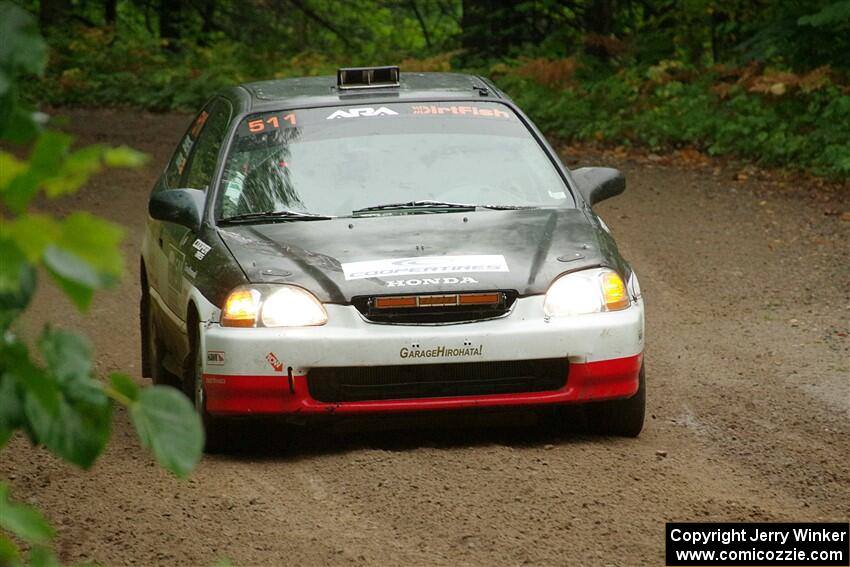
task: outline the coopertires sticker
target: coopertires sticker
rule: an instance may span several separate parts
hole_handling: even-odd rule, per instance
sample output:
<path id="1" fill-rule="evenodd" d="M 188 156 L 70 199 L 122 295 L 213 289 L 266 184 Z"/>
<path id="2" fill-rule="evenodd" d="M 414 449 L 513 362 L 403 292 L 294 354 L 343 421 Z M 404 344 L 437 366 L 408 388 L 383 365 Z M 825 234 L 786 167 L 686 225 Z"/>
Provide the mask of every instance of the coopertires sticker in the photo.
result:
<path id="1" fill-rule="evenodd" d="M 506 272 L 510 271 L 503 255 L 465 255 L 463 256 L 436 256 L 373 260 L 349 263 L 345 263 L 341 265 L 346 280 L 352 280 L 379 277 L 391 277 L 426 274 L 447 274 L 481 272 Z"/>

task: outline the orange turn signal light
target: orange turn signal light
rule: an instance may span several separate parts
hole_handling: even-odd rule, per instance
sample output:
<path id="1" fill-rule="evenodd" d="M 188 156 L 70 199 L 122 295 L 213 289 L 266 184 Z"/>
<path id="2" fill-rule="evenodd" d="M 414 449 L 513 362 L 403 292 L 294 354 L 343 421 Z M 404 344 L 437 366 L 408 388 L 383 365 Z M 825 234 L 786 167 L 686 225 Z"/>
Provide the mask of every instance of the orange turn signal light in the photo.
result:
<path id="1" fill-rule="evenodd" d="M 603 275 L 602 282 L 603 296 L 607 310 L 618 310 L 628 307 L 630 303 L 626 287 L 621 277 L 616 272 L 606 271 Z"/>
<path id="2" fill-rule="evenodd" d="M 374 307 L 379 309 L 396 308 L 417 307 L 417 298 L 414 296 L 403 296 L 397 297 L 379 297 L 374 299 Z"/>
<path id="3" fill-rule="evenodd" d="M 428 295 L 410 296 L 397 296 L 377 297 L 373 299 L 372 307 L 377 309 L 410 308 L 439 307 L 465 305 L 499 305 L 503 299 L 501 293 L 470 293 L 468 294 Z"/>
<path id="4" fill-rule="evenodd" d="M 257 314 L 259 303 L 259 295 L 255 290 L 245 289 L 238 289 L 230 294 L 225 303 L 222 316 L 222 323 L 224 326 L 237 327 L 253 327 L 256 323 Z"/>
<path id="5" fill-rule="evenodd" d="M 482 293 L 480 294 L 464 294 L 459 296 L 459 303 L 462 305 L 493 305 L 501 303 L 501 293 Z"/>
<path id="6" fill-rule="evenodd" d="M 451 306 L 454 306 L 458 304 L 458 295 L 430 295 L 428 296 L 418 296 L 419 307 Z"/>

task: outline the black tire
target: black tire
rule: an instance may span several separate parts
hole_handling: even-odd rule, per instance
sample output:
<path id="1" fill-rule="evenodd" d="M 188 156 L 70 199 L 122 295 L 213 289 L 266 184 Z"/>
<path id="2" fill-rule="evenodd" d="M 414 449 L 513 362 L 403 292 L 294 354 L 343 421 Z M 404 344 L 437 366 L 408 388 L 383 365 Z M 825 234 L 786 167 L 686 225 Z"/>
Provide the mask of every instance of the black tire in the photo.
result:
<path id="1" fill-rule="evenodd" d="M 141 304 L 143 310 L 142 321 L 143 329 L 142 333 L 144 354 L 143 359 L 147 361 L 146 375 L 150 377 L 154 385 L 165 385 L 179 388 L 181 380 L 165 368 L 163 361 L 165 350 L 164 344 L 160 337 L 160 333 L 157 325 L 152 302 L 148 291 L 144 289 Z"/>
<path id="2" fill-rule="evenodd" d="M 190 340 L 191 350 L 186 369 L 186 374 L 184 384 L 192 384 L 192 391 L 190 397 L 193 401 L 196 409 L 202 420 L 205 433 L 205 452 L 210 453 L 226 452 L 230 446 L 230 424 L 224 419 L 213 416 L 207 412 L 205 391 L 202 376 L 202 355 L 196 333 Z"/>
<path id="3" fill-rule="evenodd" d="M 145 267 L 142 262 L 140 270 L 140 284 L 141 290 L 139 308 L 139 313 L 141 348 L 141 373 L 143 377 L 151 377 L 150 358 L 151 360 L 149 332 L 149 310 L 150 298 Z"/>
<path id="4" fill-rule="evenodd" d="M 604 435 L 608 435 L 628 437 L 637 437 L 642 431 L 645 416 L 646 394 L 645 371 L 642 365 L 639 375 L 639 387 L 636 393 L 631 397 L 626 399 L 592 403 L 585 406 L 588 429 L 593 433 Z"/>

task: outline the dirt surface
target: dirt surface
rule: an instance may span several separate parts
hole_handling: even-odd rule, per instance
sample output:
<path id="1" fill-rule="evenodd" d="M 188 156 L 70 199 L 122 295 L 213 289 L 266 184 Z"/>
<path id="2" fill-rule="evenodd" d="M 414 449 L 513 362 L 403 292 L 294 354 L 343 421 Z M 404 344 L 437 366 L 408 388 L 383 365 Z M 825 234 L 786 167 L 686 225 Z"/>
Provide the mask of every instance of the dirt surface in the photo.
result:
<path id="1" fill-rule="evenodd" d="M 249 430 L 245 452 L 229 456 L 206 456 L 189 482 L 176 480 L 154 465 L 148 453 L 140 448 L 123 412 L 116 415 L 112 444 L 90 473 L 77 471 L 17 438 L 0 454 L 0 476 L 11 479 L 13 496 L 39 505 L 59 529 L 58 549 L 64 562 L 92 560 L 108 565 L 211 565 L 224 557 L 239 565 L 662 565 L 665 521 L 847 521 L 850 516 L 850 347 L 847 336 L 850 325 L 850 228 L 847 192 L 808 191 L 810 181 L 770 180 L 718 162 L 686 160 L 686 167 L 659 155 L 637 160 L 624 154 L 597 155 L 573 151 L 566 154 L 569 165 L 603 163 L 623 168 L 630 182 L 626 194 L 598 208 L 640 277 L 647 307 L 648 416 L 645 430 L 638 440 L 594 437 L 561 428 L 532 414 L 342 423 L 289 437 L 272 425 Z M 128 272 L 120 289 L 104 294 L 87 316 L 79 316 L 59 293 L 45 285 L 32 309 L 31 330 L 47 319 L 83 328 L 94 340 L 99 371 L 124 370 L 138 377 L 140 366 L 137 312 L 139 244 L 149 189 L 187 123 L 188 116 L 106 111 L 72 111 L 69 128 L 85 143 L 128 144 L 153 154 L 151 164 L 139 172 L 115 171 L 99 176 L 82 194 L 48 205 L 50 210 L 87 209 L 125 225 Z"/>

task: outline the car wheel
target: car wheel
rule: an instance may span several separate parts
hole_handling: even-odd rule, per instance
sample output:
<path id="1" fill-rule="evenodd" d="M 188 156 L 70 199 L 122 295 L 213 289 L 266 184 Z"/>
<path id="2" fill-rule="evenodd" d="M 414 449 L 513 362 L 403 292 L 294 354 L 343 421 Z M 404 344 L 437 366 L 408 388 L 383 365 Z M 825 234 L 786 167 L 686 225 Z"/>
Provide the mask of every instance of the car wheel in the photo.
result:
<path id="1" fill-rule="evenodd" d="M 639 374 L 639 388 L 631 398 L 586 404 L 585 409 L 588 427 L 591 432 L 604 435 L 612 435 L 630 437 L 637 437 L 643 428 L 645 413 L 646 394 L 645 373 L 643 365 Z"/>
<path id="2" fill-rule="evenodd" d="M 164 345 L 160 337 L 160 333 L 157 327 L 153 311 L 152 303 L 148 294 L 148 299 L 144 302 L 146 305 L 146 311 L 144 319 L 146 325 L 145 334 L 146 342 L 145 347 L 147 350 L 146 356 L 149 366 L 149 371 L 153 384 L 158 385 L 166 385 L 174 387 L 179 387 L 180 382 L 177 376 L 168 371 L 163 364 L 163 360 L 165 349 Z"/>
<path id="3" fill-rule="evenodd" d="M 211 453 L 222 452 L 228 449 L 229 430 L 227 422 L 223 419 L 212 416 L 206 409 L 206 395 L 203 383 L 203 367 L 202 356 L 198 340 L 193 340 L 192 344 L 191 367 L 187 369 L 189 374 L 187 383 L 192 385 L 193 391 L 191 396 L 196 410 L 201 417 L 205 433 L 205 451 Z"/>

